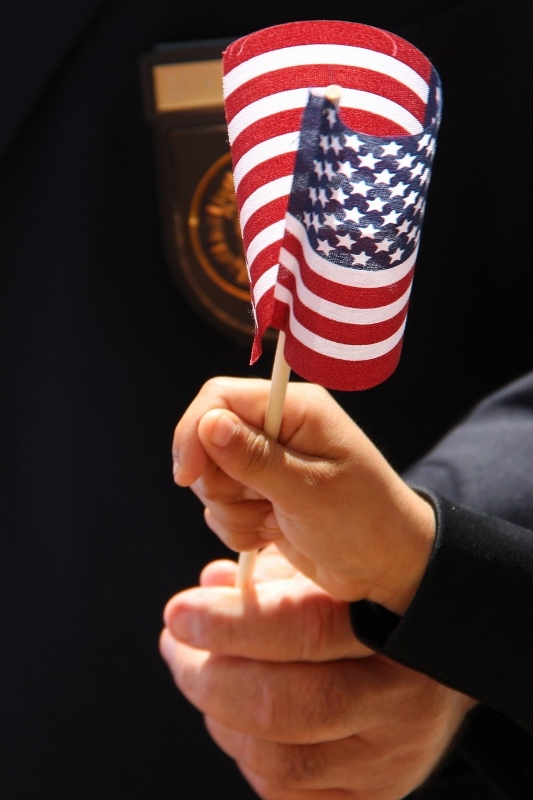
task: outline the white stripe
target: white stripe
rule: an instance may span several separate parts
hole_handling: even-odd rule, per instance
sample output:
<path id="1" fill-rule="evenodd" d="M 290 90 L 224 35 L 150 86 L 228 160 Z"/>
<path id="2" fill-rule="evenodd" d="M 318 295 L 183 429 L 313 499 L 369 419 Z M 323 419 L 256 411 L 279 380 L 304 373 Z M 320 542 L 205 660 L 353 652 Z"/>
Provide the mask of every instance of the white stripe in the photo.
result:
<path id="1" fill-rule="evenodd" d="M 241 228 L 243 229 L 252 215 L 259 209 L 268 203 L 281 197 L 289 195 L 291 190 L 293 177 L 292 175 L 287 175 L 272 181 L 260 187 L 249 196 L 240 209 L 240 218 Z"/>
<path id="2" fill-rule="evenodd" d="M 228 134 L 231 146 L 237 137 L 252 124 L 283 111 L 299 109 L 303 110 L 307 104 L 309 96 L 309 88 L 299 88 L 276 93 L 267 96 L 253 102 L 241 109 L 228 124 Z M 399 125 L 409 134 L 415 135 L 423 131 L 423 127 L 413 114 L 394 101 L 382 97 L 373 93 L 355 89 L 343 88 L 339 108 L 341 119 L 343 108 L 367 111 L 382 117 Z M 313 89 L 326 87 L 311 87 Z"/>
<path id="3" fill-rule="evenodd" d="M 298 151 L 299 142 L 299 131 L 294 131 L 289 133 L 274 137 L 258 144 L 253 147 L 244 154 L 235 166 L 234 171 L 234 180 L 235 190 L 237 190 L 241 181 L 250 171 L 261 163 L 276 156 Z"/>
<path id="4" fill-rule="evenodd" d="M 418 247 L 405 262 L 387 269 L 371 271 L 357 268 L 341 267 L 318 255 L 312 248 L 308 240 L 306 230 L 302 223 L 287 211 L 285 219 L 286 229 L 302 243 L 305 258 L 310 269 L 322 277 L 334 283 L 357 288 L 379 288 L 393 284 L 405 277 L 415 264 Z"/>
<path id="5" fill-rule="evenodd" d="M 280 265 L 276 264 L 275 265 L 262 274 L 253 287 L 253 297 L 254 301 L 253 306 L 256 307 L 264 295 L 276 284 L 279 266 Z"/>
<path id="6" fill-rule="evenodd" d="M 288 269 L 295 277 L 297 296 L 306 307 L 326 318 L 336 322 L 361 325 L 376 324 L 389 320 L 398 314 L 407 304 L 411 290 L 411 284 L 403 295 L 395 301 L 387 305 L 371 308 L 356 308 L 338 304 L 320 297 L 309 290 L 303 283 L 297 259 L 283 247 L 280 253 L 280 264 Z M 275 297 L 281 299 L 280 291 L 286 287 L 276 284 Z"/>
<path id="7" fill-rule="evenodd" d="M 228 124 L 228 135 L 231 146 L 238 135 L 250 125 L 269 116 L 285 111 L 296 110 L 303 110 L 307 104 L 309 96 L 309 87 L 300 87 L 278 92 L 272 93 L 250 103 L 239 111 Z"/>
<path id="8" fill-rule="evenodd" d="M 223 77 L 224 96 L 227 98 L 237 89 L 252 79 L 269 72 L 295 66 L 324 64 L 339 65 L 364 68 L 389 76 L 407 86 L 426 104 L 429 88 L 425 80 L 412 68 L 391 56 L 356 46 L 333 44 L 308 44 L 278 49 L 251 58 L 237 66 Z"/>
<path id="9" fill-rule="evenodd" d="M 250 244 L 246 252 L 246 258 L 250 271 L 256 257 L 268 246 L 283 239 L 284 231 L 284 220 L 283 218 L 266 227 L 256 235 Z"/>
<path id="10" fill-rule="evenodd" d="M 290 309 L 290 331 L 294 338 L 310 349 L 321 355 L 349 362 L 371 360 L 384 355 L 390 351 L 401 341 L 406 323 L 405 318 L 398 330 L 391 336 L 383 341 L 371 344 L 361 345 L 344 344 L 326 339 L 310 331 L 298 322 L 294 315 L 292 304 L 292 293 L 280 286 L 281 292 L 280 300 L 288 305 Z"/>

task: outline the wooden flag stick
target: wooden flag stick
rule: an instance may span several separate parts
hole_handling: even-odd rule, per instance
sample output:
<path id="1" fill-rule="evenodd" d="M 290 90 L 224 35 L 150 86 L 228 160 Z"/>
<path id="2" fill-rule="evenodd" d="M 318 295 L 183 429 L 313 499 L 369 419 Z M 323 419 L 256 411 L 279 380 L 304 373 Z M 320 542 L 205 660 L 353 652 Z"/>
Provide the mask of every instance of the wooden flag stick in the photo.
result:
<path id="1" fill-rule="evenodd" d="M 274 440 L 278 438 L 282 420 L 285 397 L 290 375 L 290 368 L 285 359 L 284 354 L 285 332 L 279 331 L 271 379 L 271 386 L 265 415 L 264 432 L 268 437 Z M 241 552 L 238 562 L 238 570 L 236 580 L 236 586 L 242 589 L 250 583 L 252 578 L 258 550 Z"/>
<path id="2" fill-rule="evenodd" d="M 270 392 L 267 405 L 264 427 L 264 434 L 277 441 L 282 419 L 284 402 L 291 369 L 284 358 L 285 332 L 279 331 L 273 367 Z M 238 570 L 236 580 L 236 586 L 241 589 L 245 587 L 251 582 L 258 552 L 258 550 L 241 552 L 238 562 Z M 338 107 L 342 93 L 342 88 L 334 84 L 327 87 L 325 97 Z"/>

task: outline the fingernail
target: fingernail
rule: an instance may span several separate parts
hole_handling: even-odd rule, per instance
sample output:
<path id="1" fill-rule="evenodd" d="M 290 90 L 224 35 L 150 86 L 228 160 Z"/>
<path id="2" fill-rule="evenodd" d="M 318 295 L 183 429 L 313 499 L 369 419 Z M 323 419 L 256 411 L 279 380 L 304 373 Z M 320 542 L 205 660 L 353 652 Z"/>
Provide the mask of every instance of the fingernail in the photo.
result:
<path id="1" fill-rule="evenodd" d="M 159 645 L 160 651 L 163 658 L 169 664 L 173 659 L 175 647 L 175 643 L 169 631 L 165 630 L 160 638 Z"/>
<path id="2" fill-rule="evenodd" d="M 229 442 L 235 433 L 238 427 L 232 417 L 227 414 L 221 414 L 218 418 L 210 432 L 209 439 L 212 444 L 219 447 L 225 447 Z"/>
<path id="3" fill-rule="evenodd" d="M 188 610 L 184 610 L 175 614 L 170 627 L 174 636 L 183 642 L 190 644 L 201 644 L 201 633 L 202 627 L 199 615 Z"/>
<path id="4" fill-rule="evenodd" d="M 177 454 L 178 453 L 173 453 L 172 457 L 173 461 L 173 467 L 172 465 L 174 479 L 175 478 L 176 478 L 178 474 L 180 469 L 180 465 L 179 458 Z"/>
<path id="5" fill-rule="evenodd" d="M 266 515 L 264 519 L 264 526 L 269 529 L 274 529 L 279 530 L 279 526 L 274 512 L 271 509 Z"/>
<path id="6" fill-rule="evenodd" d="M 275 515 L 273 511 L 271 511 L 264 517 L 263 524 L 264 528 L 259 533 L 260 538 L 265 541 L 271 541 L 280 538 L 282 534 Z"/>

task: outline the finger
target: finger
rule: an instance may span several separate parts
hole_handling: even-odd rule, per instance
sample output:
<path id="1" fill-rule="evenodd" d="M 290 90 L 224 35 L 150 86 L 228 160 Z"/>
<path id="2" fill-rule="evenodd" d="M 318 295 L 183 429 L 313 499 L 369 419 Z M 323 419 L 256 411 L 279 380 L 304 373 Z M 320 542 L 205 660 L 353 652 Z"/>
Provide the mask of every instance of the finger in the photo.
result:
<path id="1" fill-rule="evenodd" d="M 243 500 L 264 500 L 263 496 L 229 476 L 210 460 L 200 477 L 191 484 L 190 488 L 206 506 L 213 501 L 223 503 L 234 503 Z"/>
<path id="2" fill-rule="evenodd" d="M 165 629 L 160 639 L 161 652 L 171 671 L 177 687 L 194 706 L 221 724 L 257 738 L 288 744 L 309 744 L 342 739 L 375 725 L 383 714 L 383 678 L 378 668 L 376 676 L 373 671 L 378 661 L 377 657 L 321 663 L 278 663 L 213 655 L 180 643 Z M 364 663 L 376 661 L 371 669 L 364 669 Z"/>
<path id="3" fill-rule="evenodd" d="M 250 426 L 233 413 L 214 408 L 199 420 L 198 437 L 208 455 L 219 468 L 238 483 L 249 487 L 268 499 L 275 499 L 278 506 L 285 504 L 294 505 L 294 499 L 302 489 L 303 471 L 306 460 L 305 455 L 299 454 L 295 457 L 283 447 L 270 439 L 260 430 Z M 314 457 L 309 459 L 313 464 L 318 460 Z"/>
<path id="4" fill-rule="evenodd" d="M 215 504 L 205 509 L 204 516 L 207 525 L 221 540 L 229 548 L 237 552 L 256 549 L 264 546 L 266 542 L 279 539 L 283 536 L 278 528 L 268 529 L 263 523 L 270 505 L 265 501 L 245 501 L 242 503 L 226 506 Z M 258 503 L 262 510 L 258 508 Z"/>
<path id="5" fill-rule="evenodd" d="M 201 586 L 206 587 L 220 586 L 235 587 L 238 566 L 236 562 L 228 559 L 220 559 L 206 565 L 201 572 L 199 581 Z"/>
<path id="6" fill-rule="evenodd" d="M 188 486 L 200 476 L 206 467 L 208 459 L 198 437 L 198 422 L 207 411 L 214 408 L 228 409 L 244 414 L 251 424 L 261 428 L 263 424 L 265 411 L 270 386 L 270 382 L 254 379 L 238 379 L 221 377 L 209 380 L 201 389 L 182 417 L 175 430 L 172 449 L 175 481 L 182 486 Z"/>
<path id="7" fill-rule="evenodd" d="M 257 739 L 220 724 L 210 717 L 205 717 L 205 724 L 213 740 L 226 754 L 237 762 L 240 768 L 273 786 L 290 790 L 322 790 L 346 787 L 354 783 L 354 772 L 371 772 L 374 765 L 364 741 L 359 736 L 351 736 L 343 740 L 306 745 L 283 744 Z M 358 775 L 360 786 L 368 782 L 368 775 Z"/>
<path id="8" fill-rule="evenodd" d="M 169 601 L 164 611 L 164 622 L 175 638 L 189 645 L 218 654 L 273 661 L 323 661 L 366 656 L 371 652 L 355 639 L 351 628 L 348 605 L 335 599 L 304 578 L 257 582 L 246 594 L 231 586 L 205 586 L 183 591 Z"/>
<path id="9" fill-rule="evenodd" d="M 307 580 L 301 575 L 297 575 L 296 569 L 281 554 L 273 543 L 261 550 L 257 559 L 253 576 L 253 582 L 258 583 L 275 580 L 290 579 L 297 576 L 299 580 Z M 201 586 L 224 586 L 235 587 L 238 569 L 237 561 L 222 559 L 207 564 L 201 572 L 199 582 Z"/>

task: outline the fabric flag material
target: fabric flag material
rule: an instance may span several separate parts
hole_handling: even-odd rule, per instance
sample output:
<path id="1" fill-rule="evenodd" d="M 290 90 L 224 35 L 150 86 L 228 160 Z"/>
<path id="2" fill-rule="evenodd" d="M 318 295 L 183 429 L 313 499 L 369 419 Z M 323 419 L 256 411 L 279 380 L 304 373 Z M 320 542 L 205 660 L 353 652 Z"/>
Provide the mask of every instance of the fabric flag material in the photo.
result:
<path id="1" fill-rule="evenodd" d="M 410 44 L 388 32 L 355 23 L 316 21 L 275 26 L 235 41 L 224 53 L 224 95 L 241 227 L 249 274 L 256 328 L 251 363 L 261 354 L 261 338 L 268 326 L 286 331 L 285 357 L 296 374 L 329 388 L 351 390 L 368 388 L 386 379 L 398 362 L 440 114 L 440 81 L 429 60 Z M 325 98 L 325 88 L 333 83 L 342 87 L 339 110 Z"/>

